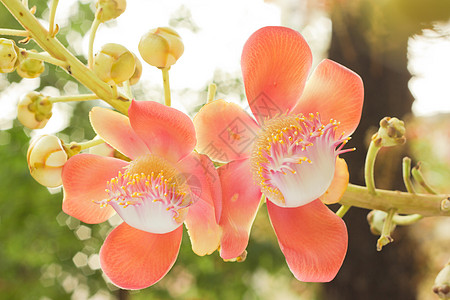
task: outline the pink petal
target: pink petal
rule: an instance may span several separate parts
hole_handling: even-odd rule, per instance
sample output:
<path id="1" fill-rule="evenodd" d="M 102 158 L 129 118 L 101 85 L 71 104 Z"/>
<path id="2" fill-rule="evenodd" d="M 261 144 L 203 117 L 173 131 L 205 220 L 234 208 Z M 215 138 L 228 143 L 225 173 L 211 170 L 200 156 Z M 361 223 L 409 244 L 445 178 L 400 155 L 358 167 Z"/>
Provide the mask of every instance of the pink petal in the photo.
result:
<path id="1" fill-rule="evenodd" d="M 201 256 L 212 253 L 219 247 L 221 235 L 221 228 L 217 223 L 215 217 L 214 208 L 210 203 L 200 200 L 189 207 L 189 212 L 185 220 L 185 224 L 188 230 L 188 233 L 191 241 L 193 252 Z"/>
<path id="2" fill-rule="evenodd" d="M 140 289 L 145 288 L 154 284 L 167 274 L 175 262 L 178 254 L 182 238 L 182 225 L 173 231 L 165 234 L 154 234 L 136 229 L 128 225 L 124 222 L 115 228 L 107 237 L 100 251 L 100 261 L 102 269 L 112 282 L 119 287 L 126 289 Z"/>
<path id="3" fill-rule="evenodd" d="M 86 223 L 93 224 L 100 223 L 106 220 L 115 213 L 114 209 L 109 206 L 103 207 L 93 202 L 105 199 L 108 195 L 105 191 L 107 181 L 117 176 L 118 172 L 127 166 L 127 162 L 118 159 L 87 154 L 79 154 L 70 158 L 63 167 L 62 176 L 64 190 L 63 211 L 69 215 L 78 219 Z"/>
<path id="4" fill-rule="evenodd" d="M 233 161 L 223 166 L 218 169 L 222 187 L 223 210 L 219 225 L 222 227 L 223 233 L 221 240 L 220 256 L 224 259 L 232 259 L 241 255 L 247 247 L 251 227 L 256 216 L 260 201 L 261 193 L 259 186 L 255 185 L 253 182 L 250 166 L 250 160 Z"/>
<path id="5" fill-rule="evenodd" d="M 219 176 L 215 167 L 209 158 L 205 155 L 198 154 L 194 152 L 180 161 L 178 165 L 179 170 L 185 177 L 195 198 L 194 201 L 204 201 L 214 208 L 216 222 L 218 224 L 222 210 L 222 194 Z"/>
<path id="6" fill-rule="evenodd" d="M 195 130 L 191 119 L 185 114 L 173 108 L 151 101 L 133 101 L 129 109 L 129 115 L 132 128 L 148 147 L 151 153 L 156 154 L 175 162 L 192 152 L 196 144 Z"/>
<path id="7" fill-rule="evenodd" d="M 213 161 L 226 162 L 234 160 L 247 158 L 251 156 L 252 145 L 260 128 L 255 121 L 239 106 L 233 103 L 229 103 L 222 100 L 216 100 L 202 107 L 195 117 L 194 122 L 197 134 L 197 144 L 196 149 L 201 153 L 207 154 Z"/>
<path id="8" fill-rule="evenodd" d="M 344 159 L 338 157 L 336 160 L 335 170 L 333 180 L 327 190 L 320 198 L 321 201 L 326 204 L 331 204 L 339 202 L 339 201 L 345 192 L 347 188 L 349 181 L 349 174 L 347 165 Z"/>
<path id="9" fill-rule="evenodd" d="M 266 117 L 271 118 L 278 114 L 286 113 L 294 107 L 301 95 L 312 63 L 312 56 L 311 51 L 305 40 L 297 31 L 284 27 L 264 27 L 256 32 L 249 38 L 244 47 L 241 59 L 241 64 L 245 88 L 248 101 L 253 113 L 260 124 Z"/>
<path id="10" fill-rule="evenodd" d="M 149 153 L 147 146 L 145 144 L 133 130 L 127 117 L 117 112 L 115 112 L 109 109 L 98 107 L 94 107 L 90 113 L 90 121 L 95 132 L 105 141 L 120 152 L 129 158 L 134 159 L 141 155 Z"/>
<path id="11" fill-rule="evenodd" d="M 341 266 L 346 255 L 348 237 L 345 222 L 330 210 L 319 200 L 316 200 L 308 204 L 295 208 L 282 208 L 269 201 L 266 202 L 271 222 L 277 236 L 281 250 L 285 256 L 288 265 L 291 271 L 298 280 L 309 282 L 326 282 L 330 281 L 335 277 Z"/>
<path id="12" fill-rule="evenodd" d="M 364 89 L 362 80 L 356 73 L 337 63 L 330 60 L 323 60 L 317 67 L 308 81 L 302 96 L 294 110 L 295 113 L 301 113 L 306 114 L 319 112 L 322 120 L 327 123 L 331 119 L 337 120 L 341 123 L 338 129 L 337 134 L 344 132 L 348 136 L 353 133 L 359 123 L 361 116 L 364 94 Z"/>

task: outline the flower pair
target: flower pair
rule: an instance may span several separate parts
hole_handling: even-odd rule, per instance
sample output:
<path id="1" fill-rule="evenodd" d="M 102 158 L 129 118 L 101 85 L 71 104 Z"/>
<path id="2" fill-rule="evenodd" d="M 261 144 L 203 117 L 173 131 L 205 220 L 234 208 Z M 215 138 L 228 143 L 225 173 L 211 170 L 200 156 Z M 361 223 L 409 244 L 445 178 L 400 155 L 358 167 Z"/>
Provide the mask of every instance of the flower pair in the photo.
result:
<path id="1" fill-rule="evenodd" d="M 91 122 L 97 134 L 109 144 L 131 159 L 129 163 L 118 159 L 82 154 L 71 157 L 64 167 L 62 176 L 65 193 L 63 208 L 65 212 L 87 223 L 103 222 L 116 211 L 125 221 L 110 233 L 100 251 L 102 269 L 117 286 L 136 290 L 151 285 L 163 277 L 175 262 L 181 240 L 183 221 L 188 229 L 194 252 L 200 255 L 210 254 L 220 246 L 220 256 L 226 260 L 241 256 L 247 246 L 250 229 L 260 203 L 261 193 L 266 196 L 269 215 L 280 245 L 291 271 L 301 281 L 329 281 L 335 276 L 343 261 L 347 246 L 347 234 L 344 222 L 327 208 L 318 198 L 327 198 L 327 203 L 337 201 L 345 189 L 349 180 L 345 162 L 335 157 L 347 151 L 341 149 L 359 122 L 363 96 L 362 82 L 356 74 L 329 60 L 322 62 L 306 83 L 312 59 L 310 49 L 299 33 L 285 27 L 266 27 L 253 34 L 245 45 L 241 61 L 247 98 L 256 121 L 237 105 L 218 100 L 203 107 L 192 122 L 187 116 L 176 110 L 153 102 L 133 102 L 129 110 L 129 118 L 106 109 L 96 108 L 91 112 Z M 216 170 L 207 156 L 193 152 L 195 146 L 200 153 L 208 155 L 212 160 L 227 163 Z"/>

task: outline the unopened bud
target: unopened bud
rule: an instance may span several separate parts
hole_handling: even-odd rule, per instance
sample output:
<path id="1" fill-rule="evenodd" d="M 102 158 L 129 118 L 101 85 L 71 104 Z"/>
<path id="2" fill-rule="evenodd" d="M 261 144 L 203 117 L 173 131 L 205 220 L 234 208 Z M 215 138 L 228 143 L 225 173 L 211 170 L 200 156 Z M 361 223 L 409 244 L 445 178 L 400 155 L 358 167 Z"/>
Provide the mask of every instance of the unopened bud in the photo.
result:
<path id="1" fill-rule="evenodd" d="M 17 46 L 15 45 L 14 41 L 8 39 L 0 38 L 0 73 L 9 73 L 13 71 L 17 66 L 19 62 L 18 61 L 18 56 L 19 50 Z"/>
<path id="2" fill-rule="evenodd" d="M 62 176 L 61 178 L 62 169 L 68 158 L 68 156 L 60 139 L 55 136 L 43 135 L 32 142 L 28 149 L 27 156 L 28 167 L 33 178 L 42 185 L 48 187 L 59 187 L 62 183 Z"/>
<path id="3" fill-rule="evenodd" d="M 435 280 L 435 282 L 433 288 L 433 292 L 437 294 L 441 299 L 450 299 L 450 260 L 446 265 L 438 274 Z"/>
<path id="4" fill-rule="evenodd" d="M 100 52 L 95 55 L 93 69 L 100 79 L 110 84 L 114 83 L 119 84 L 131 78 L 135 71 L 136 64 L 132 53 L 125 47 L 121 45 L 112 43 L 108 43 L 101 48 Z"/>
<path id="5" fill-rule="evenodd" d="M 126 0 L 98 0 L 96 3 L 96 10 L 97 8 L 96 17 L 102 23 L 112 19 L 114 19 L 118 17 L 125 11 L 126 7 Z"/>
<path id="6" fill-rule="evenodd" d="M 89 154 L 92 154 L 107 157 L 114 157 L 115 150 L 113 147 L 106 143 L 103 143 L 98 145 L 90 147 L 88 151 Z"/>
<path id="7" fill-rule="evenodd" d="M 23 58 L 23 55 L 21 60 L 20 58 L 19 60 L 20 62 L 16 70 L 19 75 L 24 78 L 34 78 L 38 77 L 44 72 L 45 68 L 44 62 L 36 59 L 28 58 Z M 33 52 L 38 52 L 35 50 L 29 50 Z"/>
<path id="8" fill-rule="evenodd" d="M 405 133 L 405 129 L 404 122 L 396 118 L 384 117 L 380 122 L 380 127 L 377 133 L 372 136 L 372 139 L 377 146 L 382 147 L 390 147 L 403 144 L 406 142 Z"/>
<path id="9" fill-rule="evenodd" d="M 159 27 L 149 31 L 140 39 L 139 46 L 139 51 L 144 61 L 153 66 L 160 68 L 167 68 L 174 64 L 184 52 L 184 46 L 180 36 L 179 36 L 177 32 L 170 28 L 164 27 Z"/>
<path id="10" fill-rule="evenodd" d="M 132 85 L 136 84 L 139 81 L 142 74 L 142 64 L 137 56 L 133 53 L 134 59 L 135 57 L 135 61 L 136 67 L 134 73 L 129 80 L 129 84 Z"/>
<path id="11" fill-rule="evenodd" d="M 19 102 L 18 107 L 18 120 L 25 126 L 31 129 L 40 129 L 44 127 L 52 115 L 52 104 L 47 97 L 37 92 L 33 91 L 24 95 Z"/>
<path id="12" fill-rule="evenodd" d="M 375 235 L 380 235 L 382 232 L 382 230 L 388 214 L 386 212 L 377 210 L 371 210 L 367 216 L 367 220 L 370 226 L 370 228 L 371 232 Z M 393 224 L 392 224 L 390 233 L 392 233 L 397 225 Z"/>

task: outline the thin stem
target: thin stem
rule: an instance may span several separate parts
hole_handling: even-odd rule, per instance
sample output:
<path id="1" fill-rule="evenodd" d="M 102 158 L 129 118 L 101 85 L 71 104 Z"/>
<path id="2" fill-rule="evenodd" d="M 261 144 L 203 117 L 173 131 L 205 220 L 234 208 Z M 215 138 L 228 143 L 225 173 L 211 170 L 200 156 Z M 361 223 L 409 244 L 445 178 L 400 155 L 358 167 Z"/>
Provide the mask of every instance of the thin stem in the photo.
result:
<path id="1" fill-rule="evenodd" d="M 171 106 L 171 95 L 170 90 L 169 75 L 169 71 L 170 67 L 166 68 L 161 68 L 162 72 L 163 79 L 164 93 L 165 105 L 167 106 Z"/>
<path id="2" fill-rule="evenodd" d="M 96 16 L 91 26 L 90 36 L 89 39 L 88 58 L 88 65 L 91 70 L 93 66 L 93 47 L 94 41 L 98 28 L 101 23 L 99 19 L 97 17 L 97 13 Z"/>
<path id="3" fill-rule="evenodd" d="M 50 10 L 49 27 L 49 32 L 50 36 L 55 36 L 57 32 L 57 26 L 55 29 L 55 22 L 56 11 L 58 4 L 59 0 L 53 0 L 52 3 Z"/>
<path id="4" fill-rule="evenodd" d="M 112 89 L 109 85 L 98 78 L 93 71 L 89 69 L 62 45 L 57 38 L 50 36 L 48 32 L 30 11 L 24 6 L 20 0 L 0 0 L 5 6 L 24 28 L 28 28 L 30 36 L 36 41 L 41 48 L 49 53 L 53 57 L 63 61 L 67 62 L 68 66 L 64 69 L 82 84 L 88 88 L 102 99 L 122 113 L 126 115 L 131 102 L 120 97 L 114 97 Z"/>
<path id="5" fill-rule="evenodd" d="M 344 216 L 348 211 L 351 207 L 351 205 L 342 205 L 335 214 L 341 218 L 345 217 Z"/>
<path id="6" fill-rule="evenodd" d="M 377 251 L 381 251 L 383 247 L 384 246 L 394 241 L 390 235 L 393 224 L 392 220 L 396 212 L 396 209 L 390 209 L 383 225 L 382 233 L 380 237 L 377 242 Z"/>
<path id="7" fill-rule="evenodd" d="M 408 157 L 404 157 L 402 163 L 402 170 L 403 180 L 406 188 L 409 193 L 411 193 L 415 194 L 415 190 L 413 185 L 411 181 L 411 159 Z"/>
<path id="8" fill-rule="evenodd" d="M 46 62 L 60 67 L 64 69 L 68 69 L 68 63 L 50 56 L 48 53 L 44 52 L 38 53 L 29 51 L 22 49 L 21 50 L 21 54 L 26 58 L 34 59 Z"/>
<path id="9" fill-rule="evenodd" d="M 92 147 L 105 143 L 105 141 L 101 139 L 94 139 L 92 140 L 80 143 L 78 143 L 76 144 L 82 148 L 79 150 L 84 150 L 89 148 Z"/>
<path id="10" fill-rule="evenodd" d="M 367 187 L 349 184 L 343 196 L 339 202 L 342 205 L 350 205 L 371 210 L 380 210 L 386 212 L 393 208 L 395 208 L 399 214 L 404 214 L 408 215 L 413 214 L 420 214 L 425 217 L 430 216 L 450 216 L 450 195 L 441 194 L 437 195 L 423 194 L 414 194 L 397 191 L 391 191 L 378 189 L 376 195 L 371 194 Z"/>
<path id="11" fill-rule="evenodd" d="M 23 5 L 28 8 L 28 0 L 22 0 Z"/>
<path id="12" fill-rule="evenodd" d="M 374 172 L 374 166 L 376 157 L 378 152 L 381 147 L 375 145 L 375 144 L 372 140 L 371 142 L 366 156 L 365 167 L 365 182 L 368 189 L 369 193 L 375 195 L 376 193 L 375 189 Z"/>
<path id="13" fill-rule="evenodd" d="M 60 102 L 65 102 L 80 101 L 84 101 L 95 100 L 99 99 L 97 95 L 95 94 L 83 94 L 79 95 L 72 95 L 53 97 L 49 97 L 48 100 L 53 103 Z"/>
<path id="14" fill-rule="evenodd" d="M 14 36 L 18 36 L 27 37 L 29 36 L 29 32 L 26 30 L 22 30 L 6 29 L 0 28 L 0 35 Z"/>
<path id="15" fill-rule="evenodd" d="M 432 189 L 426 182 L 420 170 L 420 163 L 418 163 L 412 170 L 411 172 L 413 177 L 426 191 L 427 192 L 431 194 L 437 194 L 437 192 Z"/>
<path id="16" fill-rule="evenodd" d="M 208 86 L 207 99 L 206 104 L 210 103 L 215 100 L 214 99 L 216 94 L 217 86 L 213 83 L 212 83 Z"/>
<path id="17" fill-rule="evenodd" d="M 406 225 L 410 225 L 415 223 L 424 218 L 423 217 L 423 216 L 419 214 L 414 214 L 412 215 L 405 215 L 407 216 L 395 215 L 393 218 L 393 222 L 398 225 L 404 226 Z"/>

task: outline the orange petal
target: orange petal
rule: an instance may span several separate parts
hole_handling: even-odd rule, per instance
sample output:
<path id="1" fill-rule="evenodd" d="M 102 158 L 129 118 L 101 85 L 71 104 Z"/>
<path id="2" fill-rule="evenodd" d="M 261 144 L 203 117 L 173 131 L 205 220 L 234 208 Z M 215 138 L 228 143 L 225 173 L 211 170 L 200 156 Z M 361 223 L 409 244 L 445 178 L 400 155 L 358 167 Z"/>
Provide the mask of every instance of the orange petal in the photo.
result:
<path id="1" fill-rule="evenodd" d="M 320 63 L 312 74 L 306 85 L 305 89 L 301 98 L 294 110 L 295 113 L 302 113 L 306 115 L 310 113 L 319 113 L 325 125 L 331 118 L 340 122 L 337 132 L 337 136 L 344 131 L 346 137 L 353 133 L 360 121 L 364 96 L 364 89 L 362 80 L 356 73 L 337 63 L 330 60 L 325 60 Z"/>
<path id="2" fill-rule="evenodd" d="M 124 222 L 115 228 L 107 237 L 100 251 L 100 262 L 103 271 L 115 285 L 124 289 L 142 289 L 154 284 L 167 274 L 175 262 L 178 254 L 182 238 L 182 225 L 173 231 L 165 234 L 155 234 L 135 229 Z"/>
<path id="3" fill-rule="evenodd" d="M 339 202 L 339 201 L 345 192 L 347 188 L 349 181 L 349 174 L 347 165 L 344 159 L 338 157 L 336 160 L 336 165 L 333 180 L 331 184 L 327 190 L 320 198 L 321 201 L 326 204 L 331 204 Z"/>
<path id="4" fill-rule="evenodd" d="M 137 134 L 144 142 L 153 154 L 156 154 L 175 162 L 192 152 L 196 144 L 195 130 L 191 119 L 185 114 L 173 108 L 151 101 L 133 101 L 129 109 L 129 114 L 131 125 L 134 130 Z"/>
<path id="5" fill-rule="evenodd" d="M 193 152 L 178 163 L 179 170 L 185 177 L 192 193 L 193 193 L 195 198 L 194 201 L 205 201 L 214 208 L 216 223 L 220 222 L 219 221 L 222 209 L 222 194 L 219 176 L 215 167 L 209 158 L 205 155 L 198 154 Z"/>
<path id="6" fill-rule="evenodd" d="M 114 209 L 110 206 L 103 207 L 92 201 L 100 201 L 107 198 L 108 194 L 105 191 L 107 181 L 117 176 L 118 172 L 127 166 L 127 162 L 118 159 L 87 154 L 79 154 L 70 158 L 63 167 L 62 176 L 64 190 L 63 211 L 69 215 L 78 219 L 86 223 L 93 224 L 104 222 L 115 213 Z"/>
<path id="7" fill-rule="evenodd" d="M 291 271 L 298 280 L 309 282 L 326 282 L 330 281 L 335 277 L 343 262 L 347 249 L 348 236 L 345 223 L 342 219 L 338 217 L 319 200 L 315 200 L 309 204 L 295 208 L 282 208 L 269 201 L 266 202 L 271 222 L 277 236 L 281 250 L 285 256 L 288 265 Z"/>
<path id="8" fill-rule="evenodd" d="M 214 208 L 210 203 L 203 201 L 198 201 L 190 206 L 188 214 L 185 220 L 185 224 L 188 230 L 188 233 L 191 241 L 193 252 L 200 256 L 202 256 L 213 253 L 219 246 L 221 235 L 221 228 L 217 223 L 215 217 Z"/>
<path id="9" fill-rule="evenodd" d="M 115 112 L 109 109 L 98 107 L 94 107 L 90 113 L 90 120 L 94 130 L 102 139 L 124 155 L 132 159 L 150 152 L 145 144 L 133 130 L 127 117 L 117 112 Z"/>
<path id="10" fill-rule="evenodd" d="M 221 242 L 220 256 L 224 259 L 233 259 L 241 255 L 247 247 L 251 227 L 256 216 L 260 201 L 261 193 L 259 186 L 255 185 L 253 182 L 250 164 L 250 160 L 233 161 L 223 166 L 218 169 L 222 187 L 222 196 L 223 206 L 221 219 L 219 224 L 223 231 Z"/>
<path id="11" fill-rule="evenodd" d="M 233 103 L 229 103 L 223 100 L 217 100 L 203 106 L 194 119 L 194 123 L 197 134 L 197 144 L 196 149 L 201 153 L 207 154 L 213 161 L 224 162 L 228 162 L 234 160 L 248 158 L 251 154 L 252 146 L 257 134 L 259 127 L 255 121 L 240 107 Z"/>
<path id="12" fill-rule="evenodd" d="M 256 32 L 249 38 L 244 47 L 241 59 L 241 64 L 246 94 L 248 101 L 253 113 L 260 124 L 266 118 L 272 118 L 277 114 L 281 114 L 291 110 L 296 104 L 302 93 L 312 62 L 312 55 L 309 47 L 301 34 L 294 30 L 284 27 L 264 27 Z"/>

